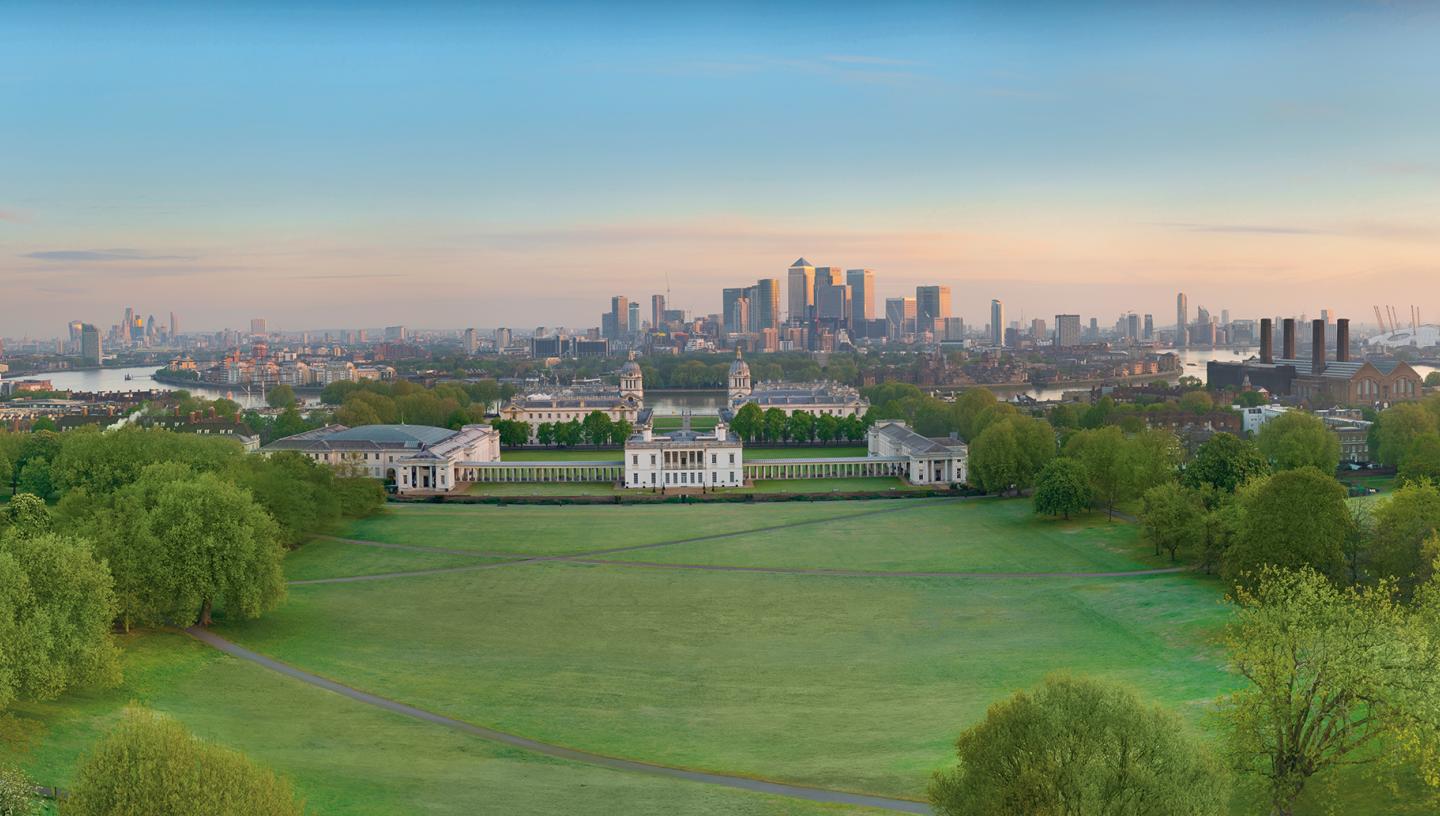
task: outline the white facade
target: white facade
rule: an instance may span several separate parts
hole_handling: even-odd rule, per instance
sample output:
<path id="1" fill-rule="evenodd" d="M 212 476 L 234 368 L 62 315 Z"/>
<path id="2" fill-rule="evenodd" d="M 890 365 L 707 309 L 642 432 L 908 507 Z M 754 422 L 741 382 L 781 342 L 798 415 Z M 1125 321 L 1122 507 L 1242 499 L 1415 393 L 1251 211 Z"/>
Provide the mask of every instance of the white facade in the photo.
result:
<path id="1" fill-rule="evenodd" d="M 683 430 L 657 436 L 646 429 L 627 440 L 624 452 L 624 484 L 625 488 L 662 490 L 737 487 L 744 485 L 743 447 L 739 439 L 729 432 L 724 423 L 718 423 L 713 434 Z"/>
<path id="2" fill-rule="evenodd" d="M 968 446 L 956 439 L 934 439 L 923 436 L 912 430 L 903 422 L 896 420 L 880 420 L 867 433 L 868 456 L 876 458 L 903 457 L 906 461 L 906 479 L 913 484 L 961 484 L 966 482 L 968 475 Z"/>
<path id="3" fill-rule="evenodd" d="M 260 452 L 295 451 L 318 463 L 329 465 L 345 472 L 393 482 L 398 493 L 429 492 L 449 492 L 457 487 L 456 468 L 461 463 L 496 462 L 500 460 L 499 434 L 490 425 L 466 425 L 459 432 L 427 426 L 379 425 L 351 428 L 341 425 L 333 425 L 274 441 Z"/>
<path id="4" fill-rule="evenodd" d="M 1248 407 L 1242 407 L 1237 405 L 1231 407 L 1242 413 L 1242 430 L 1249 435 L 1258 431 L 1261 426 L 1267 422 L 1285 413 L 1290 409 L 1284 406 L 1267 405 Z"/>

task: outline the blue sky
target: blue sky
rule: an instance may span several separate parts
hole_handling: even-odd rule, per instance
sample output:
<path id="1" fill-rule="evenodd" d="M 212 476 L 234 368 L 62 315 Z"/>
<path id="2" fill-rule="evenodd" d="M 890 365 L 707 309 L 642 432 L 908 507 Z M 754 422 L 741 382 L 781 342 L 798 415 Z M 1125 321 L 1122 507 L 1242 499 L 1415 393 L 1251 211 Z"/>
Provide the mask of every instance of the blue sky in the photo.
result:
<path id="1" fill-rule="evenodd" d="M 701 313 L 717 310 L 720 287 L 782 274 L 791 259 L 876 269 L 882 297 L 933 282 L 951 284 L 961 316 L 980 322 L 992 296 L 1033 317 L 1076 309 L 1108 321 L 1125 308 L 1167 314 L 1176 288 L 1187 288 L 1192 304 L 1242 313 L 1340 309 L 1363 319 L 1373 300 L 1427 305 L 1440 286 L 1440 8 L 1434 3 L 1351 3 L 1208 5 L 1033 4 L 1019 11 L 1000 4 L 729 4 L 677 10 L 674 5 L 238 4 L 199 9 L 180 5 L 6 4 L 0 19 L 0 277 L 7 292 L 0 333 L 52 335 L 71 317 L 109 325 L 127 304 L 158 313 L 175 309 L 193 329 L 239 326 L 254 313 L 278 325 L 593 325 L 611 293 L 643 298 L 670 282 L 675 302 Z"/>

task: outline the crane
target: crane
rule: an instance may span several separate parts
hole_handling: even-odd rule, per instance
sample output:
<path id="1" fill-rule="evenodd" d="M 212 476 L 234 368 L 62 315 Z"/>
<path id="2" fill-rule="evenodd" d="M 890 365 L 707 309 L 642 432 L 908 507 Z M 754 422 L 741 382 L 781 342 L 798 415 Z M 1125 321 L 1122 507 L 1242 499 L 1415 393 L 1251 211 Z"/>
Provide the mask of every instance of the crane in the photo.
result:
<path id="1" fill-rule="evenodd" d="M 1373 305 L 1374 312 L 1380 332 L 1382 333 L 1386 333 L 1385 321 L 1379 305 Z"/>

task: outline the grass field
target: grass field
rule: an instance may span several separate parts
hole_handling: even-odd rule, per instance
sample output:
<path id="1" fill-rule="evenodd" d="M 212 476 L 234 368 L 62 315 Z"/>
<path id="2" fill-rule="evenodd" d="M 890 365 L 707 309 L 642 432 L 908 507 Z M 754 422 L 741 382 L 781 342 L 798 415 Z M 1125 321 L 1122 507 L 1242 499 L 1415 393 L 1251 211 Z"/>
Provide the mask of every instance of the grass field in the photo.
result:
<path id="1" fill-rule="evenodd" d="M 652 429 L 657 431 L 680 430 L 683 426 L 683 416 L 652 416 Z M 712 430 L 718 422 L 718 416 L 691 416 L 691 430 L 702 431 Z"/>
<path id="2" fill-rule="evenodd" d="M 42 784 L 68 784 L 80 756 L 116 721 L 123 706 L 134 701 L 175 716 L 196 733 L 242 751 L 291 777 L 313 813 L 328 816 L 387 816 L 401 812 L 461 816 L 476 814 L 632 813 L 659 816 L 681 813 L 742 814 L 746 816 L 834 816 L 878 813 L 864 809 L 827 807 L 781 798 L 594 768 L 496 745 L 362 705 L 221 654 L 179 634 L 151 633 L 124 637 L 125 683 L 117 689 L 69 694 L 54 703 L 10 706 L 22 731 L 34 729 L 26 751 L 0 742 L 0 758 L 18 763 Z"/>
<path id="3" fill-rule="evenodd" d="M 608 450 L 588 450 L 554 449 L 550 450 L 507 450 L 502 452 L 502 461 L 513 462 L 531 461 L 540 462 L 569 461 L 599 461 L 618 462 L 623 459 L 623 451 L 618 449 Z M 865 456 L 868 450 L 864 445 L 828 446 L 781 448 L 754 448 L 746 455 L 749 460 L 804 458 L 846 457 Z"/>
<path id="4" fill-rule="evenodd" d="M 867 455 L 868 449 L 863 445 L 837 445 L 831 446 L 780 448 L 747 448 L 746 461 L 758 461 L 778 459 L 845 457 L 862 457 Z"/>
<path id="5" fill-rule="evenodd" d="M 903 571 L 1044 572 L 1129 570 L 1165 564 L 1145 553 L 1132 526 L 1095 515 L 1068 522 L 1036 518 L 1025 500 L 915 499 L 900 501 L 634 506 L 391 505 L 381 516 L 354 523 L 343 534 L 358 539 L 518 556 L 573 553 L 630 545 L 655 545 L 602 558 L 651 562 L 655 567 L 546 561 L 370 582 L 292 586 L 286 606 L 256 622 L 219 621 L 220 635 L 343 683 L 467 721 L 563 745 L 631 759 L 885 795 L 920 799 L 931 771 L 951 764 L 953 737 L 995 702 L 1059 670 L 1129 683 L 1213 737 L 1212 701 L 1235 684 L 1213 639 L 1228 616 L 1218 584 L 1187 573 L 1120 578 L 839 576 L 675 569 L 665 563 Z M 829 814 L 857 812 L 572 764 L 501 747 L 364 706 L 210 651 L 176 634 L 126 637 L 126 686 L 13 709 L 43 729 L 21 761 L 44 782 L 66 783 L 80 753 L 131 699 L 171 712 L 200 734 L 234 746 L 291 775 L 317 813 L 422 813 Z M 286 574 L 297 580 L 492 562 L 485 557 L 385 549 L 321 540 L 289 555 Z M 1392 791 L 1353 776 L 1317 783 L 1299 814 L 1333 812 L 1371 816 L 1427 812 L 1412 790 Z M 1262 810 L 1243 796 L 1236 800 L 1235 816 Z"/>
<path id="6" fill-rule="evenodd" d="M 610 482 L 558 482 L 554 483 L 477 483 L 470 485 L 466 492 L 468 495 L 485 496 L 576 496 L 615 495 L 623 491 Z"/>

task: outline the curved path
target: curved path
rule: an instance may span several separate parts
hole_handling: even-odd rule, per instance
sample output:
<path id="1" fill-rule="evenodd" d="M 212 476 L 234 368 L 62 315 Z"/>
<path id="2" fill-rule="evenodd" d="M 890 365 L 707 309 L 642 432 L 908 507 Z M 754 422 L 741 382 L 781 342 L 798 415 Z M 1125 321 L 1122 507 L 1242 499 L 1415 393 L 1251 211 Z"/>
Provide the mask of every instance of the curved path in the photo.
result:
<path id="1" fill-rule="evenodd" d="M 922 802 L 852 793 L 828 789 L 772 782 L 746 777 L 704 772 L 613 757 L 577 750 L 479 726 L 355 689 L 246 649 L 206 630 L 191 626 L 185 630 L 188 635 L 220 651 L 308 684 L 390 712 L 439 725 L 488 740 L 546 755 L 589 765 L 727 787 L 754 792 L 803 799 L 818 802 L 868 807 L 906 813 L 929 814 L 932 808 Z"/>
<path id="2" fill-rule="evenodd" d="M 950 571 L 902 571 L 748 566 L 631 561 L 617 561 L 576 557 L 560 559 L 569 563 L 640 568 L 693 570 L 725 572 L 843 577 L 959 578 L 1033 579 L 1056 578 L 1117 578 L 1173 574 L 1189 571 L 1189 567 L 1158 568 L 1121 571 L 1020 572 Z"/>

